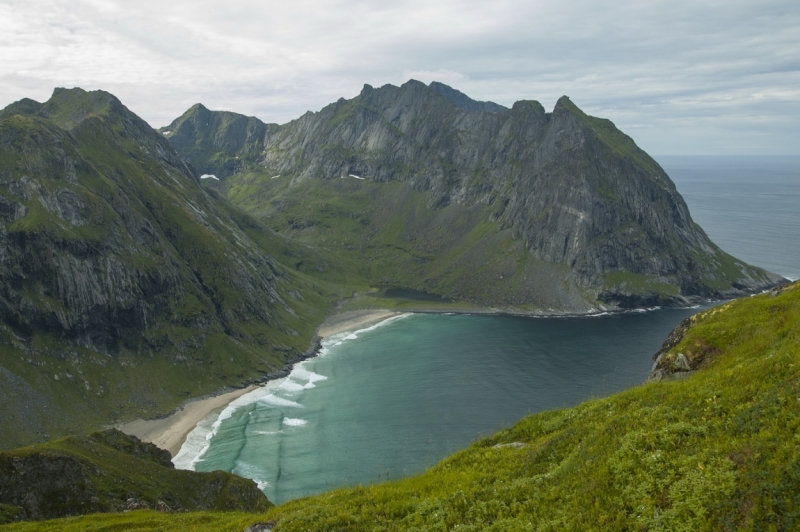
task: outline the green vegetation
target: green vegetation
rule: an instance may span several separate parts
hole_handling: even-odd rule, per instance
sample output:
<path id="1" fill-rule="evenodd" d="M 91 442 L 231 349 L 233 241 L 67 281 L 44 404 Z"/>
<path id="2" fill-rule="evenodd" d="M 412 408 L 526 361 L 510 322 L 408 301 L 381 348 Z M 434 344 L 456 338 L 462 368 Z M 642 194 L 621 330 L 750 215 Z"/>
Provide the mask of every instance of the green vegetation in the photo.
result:
<path id="1" fill-rule="evenodd" d="M 682 352 L 695 361 L 701 359 L 703 368 L 689 379 L 647 384 L 607 398 L 589 401 L 577 407 L 537 414 L 446 459 L 422 475 L 367 487 L 347 488 L 288 503 L 260 515 L 231 514 L 226 522 L 219 514 L 196 516 L 192 530 L 229 530 L 259 521 L 277 520 L 276 531 L 307 530 L 661 530 L 792 530 L 800 526 L 800 301 L 800 284 L 796 283 L 781 291 L 743 299 L 697 314 L 680 342 L 663 357 L 667 362 Z M 138 513 L 124 516 L 89 516 L 40 526 L 82 526 L 100 531 L 129 526 L 144 530 L 179 530 L 190 517 Z M 29 530 L 32 524 L 8 525 L 7 530 Z"/>
<path id="2" fill-rule="evenodd" d="M 676 285 L 663 282 L 653 276 L 647 276 L 621 271 L 616 271 L 606 274 L 605 279 L 605 286 L 608 288 L 613 288 L 619 291 L 641 294 L 654 293 L 662 297 L 666 297 L 678 295 L 680 288 Z"/>
<path id="3" fill-rule="evenodd" d="M 250 525 L 260 520 L 251 513 L 237 512 L 216 513 L 208 512 L 179 513 L 168 515 L 150 510 L 136 510 L 127 513 L 109 514 L 97 514 L 40 522 L 29 522 L 4 526 L 0 525 L 0 530 L 10 530 L 30 532 L 124 532 L 173 530 L 184 532 L 242 532 Z M 4 511 L 0 505 L 0 512 Z"/>
<path id="4" fill-rule="evenodd" d="M 494 306 L 514 307 L 520 310 L 543 311 L 546 307 L 529 304 L 537 298 L 531 295 L 548 288 L 536 282 L 538 271 L 545 267 L 560 279 L 567 273 L 551 265 L 544 266 L 531 258 L 522 241 L 513 239 L 509 230 L 489 219 L 494 206 L 481 204 L 470 206 L 455 204 L 438 210 L 427 206 L 428 196 L 403 182 L 376 182 L 352 179 L 308 179 L 295 182 L 291 175 L 273 179 L 261 169 L 228 177 L 220 188 L 230 201 L 261 220 L 279 235 L 317 250 L 337 268 L 343 282 L 359 292 L 377 286 L 402 286 L 444 295 L 460 301 L 463 307 Z M 396 308 L 399 303 L 391 301 L 359 300 L 366 307 Z M 588 308 L 588 295 L 575 297 Z M 327 275 L 326 280 L 336 282 L 337 276 Z M 348 302 L 346 308 L 353 308 L 356 303 Z"/>
<path id="5" fill-rule="evenodd" d="M 168 452 L 115 430 L 109 430 L 86 437 L 69 437 L 42 444 L 0 453 L 0 501 L 4 505 L 0 518 L 5 515 L 5 522 L 19 514 L 28 519 L 40 519 L 99 512 L 115 512 L 140 508 L 159 508 L 172 511 L 227 510 L 265 511 L 272 505 L 252 481 L 224 472 L 201 473 L 174 469 Z"/>
<path id="6" fill-rule="evenodd" d="M 607 119 L 599 118 L 588 115 L 580 110 L 569 98 L 563 97 L 558 102 L 583 121 L 606 147 L 614 155 L 622 157 L 647 170 L 651 175 L 655 176 L 662 173 L 658 163 L 636 145 L 632 138 L 617 129 L 613 122 Z"/>

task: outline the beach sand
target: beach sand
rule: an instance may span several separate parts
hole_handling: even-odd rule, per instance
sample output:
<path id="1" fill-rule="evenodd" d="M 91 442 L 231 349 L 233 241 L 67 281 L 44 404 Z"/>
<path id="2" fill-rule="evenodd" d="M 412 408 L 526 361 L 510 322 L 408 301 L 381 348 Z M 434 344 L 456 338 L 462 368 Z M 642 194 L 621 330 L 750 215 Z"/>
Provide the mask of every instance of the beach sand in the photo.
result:
<path id="1" fill-rule="evenodd" d="M 318 329 L 318 335 L 323 338 L 346 331 L 353 331 L 401 314 L 400 312 L 378 309 L 368 309 L 366 310 L 356 310 L 339 313 L 329 317 L 322 323 Z"/>
<path id="2" fill-rule="evenodd" d="M 139 419 L 126 423 L 115 425 L 115 427 L 124 433 L 138 437 L 142 441 L 153 443 L 158 447 L 169 451 L 173 457 L 177 454 L 189 434 L 200 421 L 210 414 L 216 411 L 221 411 L 231 402 L 237 398 L 257 388 L 256 384 L 245 388 L 203 399 L 191 400 L 167 417 L 159 419 L 147 420 Z"/>
<path id="3" fill-rule="evenodd" d="M 124 433 L 138 437 L 142 441 L 149 442 L 170 452 L 173 457 L 177 454 L 189 434 L 200 421 L 212 413 L 220 412 L 231 402 L 241 396 L 257 388 L 256 384 L 248 387 L 207 398 L 190 400 L 172 414 L 164 418 L 149 420 L 138 419 L 130 422 L 115 425 L 115 427 Z M 358 310 L 345 312 L 328 317 L 319 328 L 317 334 L 324 338 L 341 332 L 356 330 L 400 314 L 397 312 L 385 310 Z"/>

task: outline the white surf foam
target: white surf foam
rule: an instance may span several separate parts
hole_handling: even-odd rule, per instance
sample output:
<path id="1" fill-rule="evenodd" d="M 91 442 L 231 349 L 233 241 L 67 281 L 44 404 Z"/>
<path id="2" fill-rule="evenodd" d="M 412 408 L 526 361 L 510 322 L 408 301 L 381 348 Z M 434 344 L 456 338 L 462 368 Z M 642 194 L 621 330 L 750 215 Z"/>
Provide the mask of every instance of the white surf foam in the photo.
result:
<path id="1" fill-rule="evenodd" d="M 344 331 L 330 336 L 323 339 L 322 344 L 323 348 L 320 353 L 320 356 L 325 356 L 330 348 L 340 345 L 346 341 L 357 339 L 361 334 L 372 331 L 379 328 L 399 320 L 413 315 L 413 313 L 403 313 L 396 316 L 393 316 L 365 328 L 352 331 Z"/>
<path id="2" fill-rule="evenodd" d="M 234 474 L 253 480 L 261 491 L 270 486 L 269 481 L 259 478 L 264 476 L 264 472 L 257 466 L 242 462 L 238 462 L 231 471 Z"/>
<path id="3" fill-rule="evenodd" d="M 288 392 L 297 392 L 301 391 L 305 389 L 304 385 L 298 383 L 290 379 L 285 379 L 278 389 Z"/>
<path id="4" fill-rule="evenodd" d="M 194 470 L 197 463 L 199 463 L 210 447 L 211 441 L 218 431 L 223 422 L 233 416 L 234 412 L 240 408 L 259 401 L 279 407 L 303 407 L 299 403 L 278 397 L 273 393 L 282 384 L 285 379 L 278 379 L 239 397 L 230 403 L 219 413 L 213 413 L 201 420 L 187 436 L 186 440 L 172 461 L 177 469 L 183 469 Z"/>
<path id="5" fill-rule="evenodd" d="M 313 372 L 307 369 L 304 362 L 295 365 L 288 378 L 300 381 L 305 381 L 306 383 L 305 388 L 308 388 L 310 383 L 313 388 L 313 383 L 318 381 L 327 380 L 327 377 Z"/>
<path id="6" fill-rule="evenodd" d="M 196 425 L 189 435 L 176 456 L 172 460 L 176 468 L 194 470 L 197 463 L 201 462 L 213 439 L 223 422 L 233 416 L 234 412 L 240 408 L 256 402 L 279 408 L 303 408 L 303 404 L 275 395 L 279 391 L 299 392 L 298 385 L 305 389 L 313 388 L 315 382 L 326 380 L 326 376 L 315 373 L 306 368 L 307 361 L 296 363 L 288 377 L 269 381 L 266 385 L 241 396 L 232 402 L 218 414 L 212 413 Z M 347 331 L 325 338 L 317 356 L 324 356 L 329 348 L 340 345 L 346 341 L 357 339 L 359 335 L 413 315 L 413 313 L 404 313 L 386 319 L 368 327 L 354 331 Z M 285 418 L 283 424 L 289 426 L 304 426 L 308 421 L 297 418 Z M 298 381 L 305 382 L 302 386 Z"/>

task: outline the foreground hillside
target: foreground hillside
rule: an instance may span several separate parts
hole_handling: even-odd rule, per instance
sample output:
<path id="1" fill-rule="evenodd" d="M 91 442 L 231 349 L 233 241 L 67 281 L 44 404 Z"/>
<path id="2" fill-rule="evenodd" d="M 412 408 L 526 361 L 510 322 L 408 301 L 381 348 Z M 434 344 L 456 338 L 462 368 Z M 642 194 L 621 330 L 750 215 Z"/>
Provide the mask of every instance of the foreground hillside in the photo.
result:
<path id="1" fill-rule="evenodd" d="M 662 377 L 681 373 L 680 354 L 698 371 L 689 378 L 656 382 L 573 408 L 532 415 L 515 425 L 448 458 L 424 474 L 399 481 L 340 490 L 288 503 L 262 514 L 198 514 L 166 515 L 149 512 L 84 517 L 71 520 L 8 526 L 7 530 L 118 530 L 242 530 L 252 523 L 276 521 L 275 530 L 668 530 L 796 530 L 800 522 L 800 283 L 783 289 L 729 303 L 698 314 L 671 339 L 657 366 Z"/>
<path id="2" fill-rule="evenodd" d="M 292 245 L 202 186 L 191 170 L 164 138 L 107 92 L 58 89 L 45 104 L 23 99 L 0 112 L 0 432 L 0 448 L 9 448 L 70 433 L 83 433 L 110 422 L 166 413 L 186 399 L 261 379 L 311 348 L 314 328 L 325 314 L 330 293 L 323 279 L 332 270 L 307 247 Z M 315 272 L 313 282 L 304 272 Z"/>
<path id="3" fill-rule="evenodd" d="M 442 84 L 425 85 L 413 79 L 401 86 L 365 87 L 357 97 L 336 102 L 281 126 L 233 113 L 210 111 L 198 103 L 160 132 L 200 173 L 217 175 L 223 182 L 209 181 L 235 203 L 261 219 L 275 231 L 315 247 L 344 262 L 371 284 L 419 289 L 483 305 L 511 307 L 534 312 L 587 312 L 593 309 L 687 304 L 689 299 L 734 297 L 771 287 L 782 278 L 741 262 L 718 248 L 692 219 L 685 202 L 663 169 L 610 121 L 587 115 L 566 97 L 560 98 L 550 113 L 537 101 L 517 101 L 510 110 L 489 102 L 477 102 Z"/>
<path id="4" fill-rule="evenodd" d="M 233 510 L 263 511 L 272 506 L 253 481 L 225 472 L 202 473 L 174 469 L 169 452 L 112 429 L 83 437 L 71 436 L 47 443 L 0 453 L 0 524 L 15 519 L 35 520 L 99 512 L 120 512 L 133 509 L 154 508 L 164 511 Z"/>

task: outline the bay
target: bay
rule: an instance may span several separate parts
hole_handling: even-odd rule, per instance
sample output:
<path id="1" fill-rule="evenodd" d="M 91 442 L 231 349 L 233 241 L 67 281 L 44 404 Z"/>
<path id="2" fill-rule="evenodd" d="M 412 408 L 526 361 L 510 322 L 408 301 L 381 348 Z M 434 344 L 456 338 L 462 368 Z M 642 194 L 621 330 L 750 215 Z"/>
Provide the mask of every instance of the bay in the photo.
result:
<path id="1" fill-rule="evenodd" d="M 653 355 L 675 325 L 698 309 L 667 309 L 659 311 L 610 315 L 587 318 L 553 318 L 543 319 L 491 316 L 413 314 L 362 332 L 328 338 L 322 356 L 300 363 L 288 379 L 252 396 L 253 401 L 238 408 L 221 424 L 195 469 L 199 471 L 222 469 L 255 479 L 272 501 L 278 503 L 345 485 L 368 484 L 417 473 L 482 436 L 487 436 L 533 412 L 575 405 L 589 398 L 603 396 L 641 383 L 651 368 Z"/>
<path id="2" fill-rule="evenodd" d="M 242 398 L 220 416 L 202 421 L 176 459 L 178 466 L 204 471 L 222 469 L 255 479 L 272 501 L 278 503 L 341 486 L 379 482 L 421 472 L 447 455 L 534 412 L 574 405 L 592 397 L 603 396 L 641 383 L 652 366 L 651 356 L 680 321 L 699 309 L 664 309 L 655 311 L 580 318 L 541 319 L 489 316 L 411 315 L 362 331 L 326 338 L 322 356 L 297 365 L 291 376 Z M 800 157 L 657 157 L 684 197 L 694 219 L 722 249 L 738 258 L 796 280 L 800 275 Z"/>

